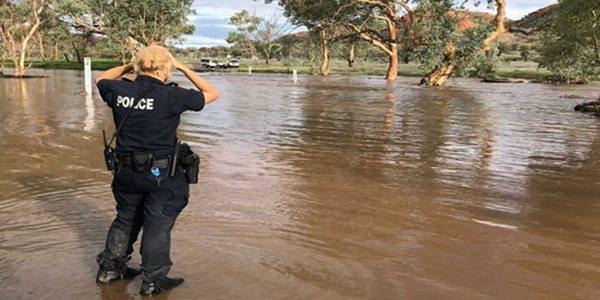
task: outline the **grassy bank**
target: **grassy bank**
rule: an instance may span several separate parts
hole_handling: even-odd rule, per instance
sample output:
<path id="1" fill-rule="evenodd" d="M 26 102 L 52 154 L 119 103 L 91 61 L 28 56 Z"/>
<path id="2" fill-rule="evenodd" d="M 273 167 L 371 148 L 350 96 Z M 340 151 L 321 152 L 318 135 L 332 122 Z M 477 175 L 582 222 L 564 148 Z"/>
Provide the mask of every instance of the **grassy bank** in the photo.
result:
<path id="1" fill-rule="evenodd" d="M 545 69 L 539 68 L 537 62 L 531 62 L 516 61 L 499 64 L 492 73 L 484 74 L 484 78 L 493 76 L 523 79 L 544 79 L 553 73 Z M 331 66 L 331 74 L 342 75 L 363 75 L 384 76 L 388 67 L 387 63 L 375 62 L 357 62 L 351 69 L 345 62 L 339 61 L 334 61 Z M 291 73 L 294 68 L 301 74 L 319 74 L 318 66 L 310 66 L 306 65 L 294 66 L 289 66 L 277 63 L 273 63 L 269 65 L 263 64 L 252 64 L 252 71 L 258 73 Z M 413 63 L 399 65 L 398 76 L 420 77 L 425 76 L 427 72 L 417 64 Z M 248 72 L 248 64 L 242 63 L 241 67 L 236 71 L 243 72 Z"/>
<path id="2" fill-rule="evenodd" d="M 550 71 L 538 68 L 537 63 L 533 62 L 528 62 L 519 61 L 505 63 L 498 65 L 493 72 L 484 76 L 491 76 L 506 77 L 528 79 L 543 79 L 553 74 Z M 235 72 L 247 72 L 250 65 L 253 73 L 291 73 L 294 68 L 301 74 L 319 74 L 318 65 L 310 65 L 301 63 L 295 64 L 287 64 L 277 61 L 267 64 L 247 61 L 243 61 L 239 69 L 218 70 L 220 71 Z M 387 63 L 383 62 L 369 62 L 359 61 L 355 63 L 353 67 L 349 67 L 345 61 L 333 61 L 331 65 L 331 74 L 336 75 L 361 75 L 384 76 L 387 70 Z M 75 61 L 34 61 L 30 63 L 33 68 L 52 69 L 83 69 L 83 65 Z M 426 71 L 420 68 L 418 64 L 412 63 L 407 64 L 400 64 L 398 72 L 399 76 L 405 76 L 420 77 L 425 75 Z M 97 70 L 105 70 L 115 66 L 121 65 L 121 62 L 107 59 L 94 59 L 92 62 L 92 69 Z M 6 62 L 5 67 L 12 68 L 12 62 Z"/>
<path id="3" fill-rule="evenodd" d="M 50 69 L 72 69 L 74 70 L 79 69 L 83 69 L 83 64 L 76 61 L 32 61 L 30 62 L 26 62 L 26 66 L 30 64 L 32 68 Z M 121 65 L 121 62 L 107 59 L 96 59 L 92 61 L 92 69 L 97 70 L 105 70 L 117 66 Z M 11 68 L 15 65 L 10 61 L 5 61 L 4 67 Z"/>
<path id="4" fill-rule="evenodd" d="M 373 62 L 356 62 L 353 67 L 349 67 L 346 62 L 340 61 L 333 61 L 330 67 L 330 74 L 335 75 L 362 75 L 385 76 L 388 67 L 387 63 Z M 287 65 L 277 62 L 275 62 L 268 65 L 261 63 L 256 63 L 252 64 L 252 72 L 257 73 L 292 73 L 292 70 L 297 70 L 299 74 L 319 74 L 319 66 L 317 65 L 298 64 L 294 65 Z M 398 74 L 401 76 L 421 76 L 425 73 L 415 64 L 400 64 Z M 240 68 L 235 70 L 238 72 L 247 72 L 250 65 L 248 62 L 242 62 Z"/>

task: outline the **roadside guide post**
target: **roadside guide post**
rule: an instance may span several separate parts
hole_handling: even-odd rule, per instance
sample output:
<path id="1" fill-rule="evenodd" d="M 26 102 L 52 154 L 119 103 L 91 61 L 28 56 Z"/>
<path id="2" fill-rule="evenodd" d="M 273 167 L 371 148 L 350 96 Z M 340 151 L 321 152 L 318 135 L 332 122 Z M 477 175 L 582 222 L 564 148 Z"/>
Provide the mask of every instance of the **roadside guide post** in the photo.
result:
<path id="1" fill-rule="evenodd" d="M 91 58 L 89 57 L 85 57 L 84 60 L 84 77 L 85 93 L 89 95 L 92 94 L 92 87 L 91 68 Z"/>
<path id="2" fill-rule="evenodd" d="M 248 69 L 248 74 L 252 74 L 252 66 L 249 66 Z"/>
<path id="3" fill-rule="evenodd" d="M 297 72 L 298 71 L 294 69 L 293 72 L 292 77 L 293 83 L 297 83 L 298 77 Z"/>

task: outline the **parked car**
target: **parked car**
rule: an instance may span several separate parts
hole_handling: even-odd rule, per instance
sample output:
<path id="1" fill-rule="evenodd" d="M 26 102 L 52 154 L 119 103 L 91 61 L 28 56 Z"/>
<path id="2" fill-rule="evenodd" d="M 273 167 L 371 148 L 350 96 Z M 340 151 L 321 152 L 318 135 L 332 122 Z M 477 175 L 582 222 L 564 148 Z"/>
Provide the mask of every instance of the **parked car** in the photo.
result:
<path id="1" fill-rule="evenodd" d="M 240 63 L 238 59 L 230 59 L 227 64 L 227 67 L 236 68 L 240 67 Z"/>
<path id="2" fill-rule="evenodd" d="M 228 68 L 228 63 L 224 63 L 218 62 L 217 65 L 218 68 Z"/>
<path id="3" fill-rule="evenodd" d="M 207 58 L 202 58 L 200 61 L 201 66 L 204 67 L 208 67 L 208 64 L 209 66 L 211 60 Z"/>
<path id="4" fill-rule="evenodd" d="M 214 68 L 218 67 L 218 60 L 210 60 L 210 61 L 207 65 L 208 68 Z"/>

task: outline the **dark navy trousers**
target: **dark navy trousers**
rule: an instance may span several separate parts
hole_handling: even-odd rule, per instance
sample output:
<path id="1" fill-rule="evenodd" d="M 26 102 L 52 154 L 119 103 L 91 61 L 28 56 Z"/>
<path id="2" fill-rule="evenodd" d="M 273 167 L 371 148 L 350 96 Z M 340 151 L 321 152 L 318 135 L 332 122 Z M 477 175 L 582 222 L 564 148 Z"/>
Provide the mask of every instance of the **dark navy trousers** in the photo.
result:
<path id="1" fill-rule="evenodd" d="M 172 264 L 170 259 L 171 231 L 178 216 L 187 204 L 189 195 L 189 188 L 184 175 L 179 172 L 173 179 L 167 176 L 166 169 L 161 169 L 160 176 L 154 176 L 150 171 L 144 172 L 135 172 L 128 167 L 123 167 L 116 174 L 113 181 L 112 188 L 116 203 L 117 216 L 110 227 L 106 241 L 105 249 L 97 257 L 97 261 L 102 269 L 115 271 L 124 270 L 127 262 L 133 252 L 133 246 L 136 241 L 141 230 L 143 230 L 140 252 L 142 257 L 142 281 L 151 282 L 166 276 Z"/>

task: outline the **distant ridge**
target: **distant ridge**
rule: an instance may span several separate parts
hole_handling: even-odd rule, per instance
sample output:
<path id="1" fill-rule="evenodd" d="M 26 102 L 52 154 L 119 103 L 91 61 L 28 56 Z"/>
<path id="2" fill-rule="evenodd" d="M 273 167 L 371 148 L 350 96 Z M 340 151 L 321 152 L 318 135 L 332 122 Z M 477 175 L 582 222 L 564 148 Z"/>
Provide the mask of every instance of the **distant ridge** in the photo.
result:
<path id="1" fill-rule="evenodd" d="M 556 9 L 558 8 L 558 4 L 554 4 L 547 6 L 530 13 L 524 17 L 516 21 L 511 22 L 510 26 L 513 27 L 525 29 L 525 30 L 536 31 L 542 30 L 548 26 L 549 26 L 551 20 L 555 17 L 556 13 Z"/>

